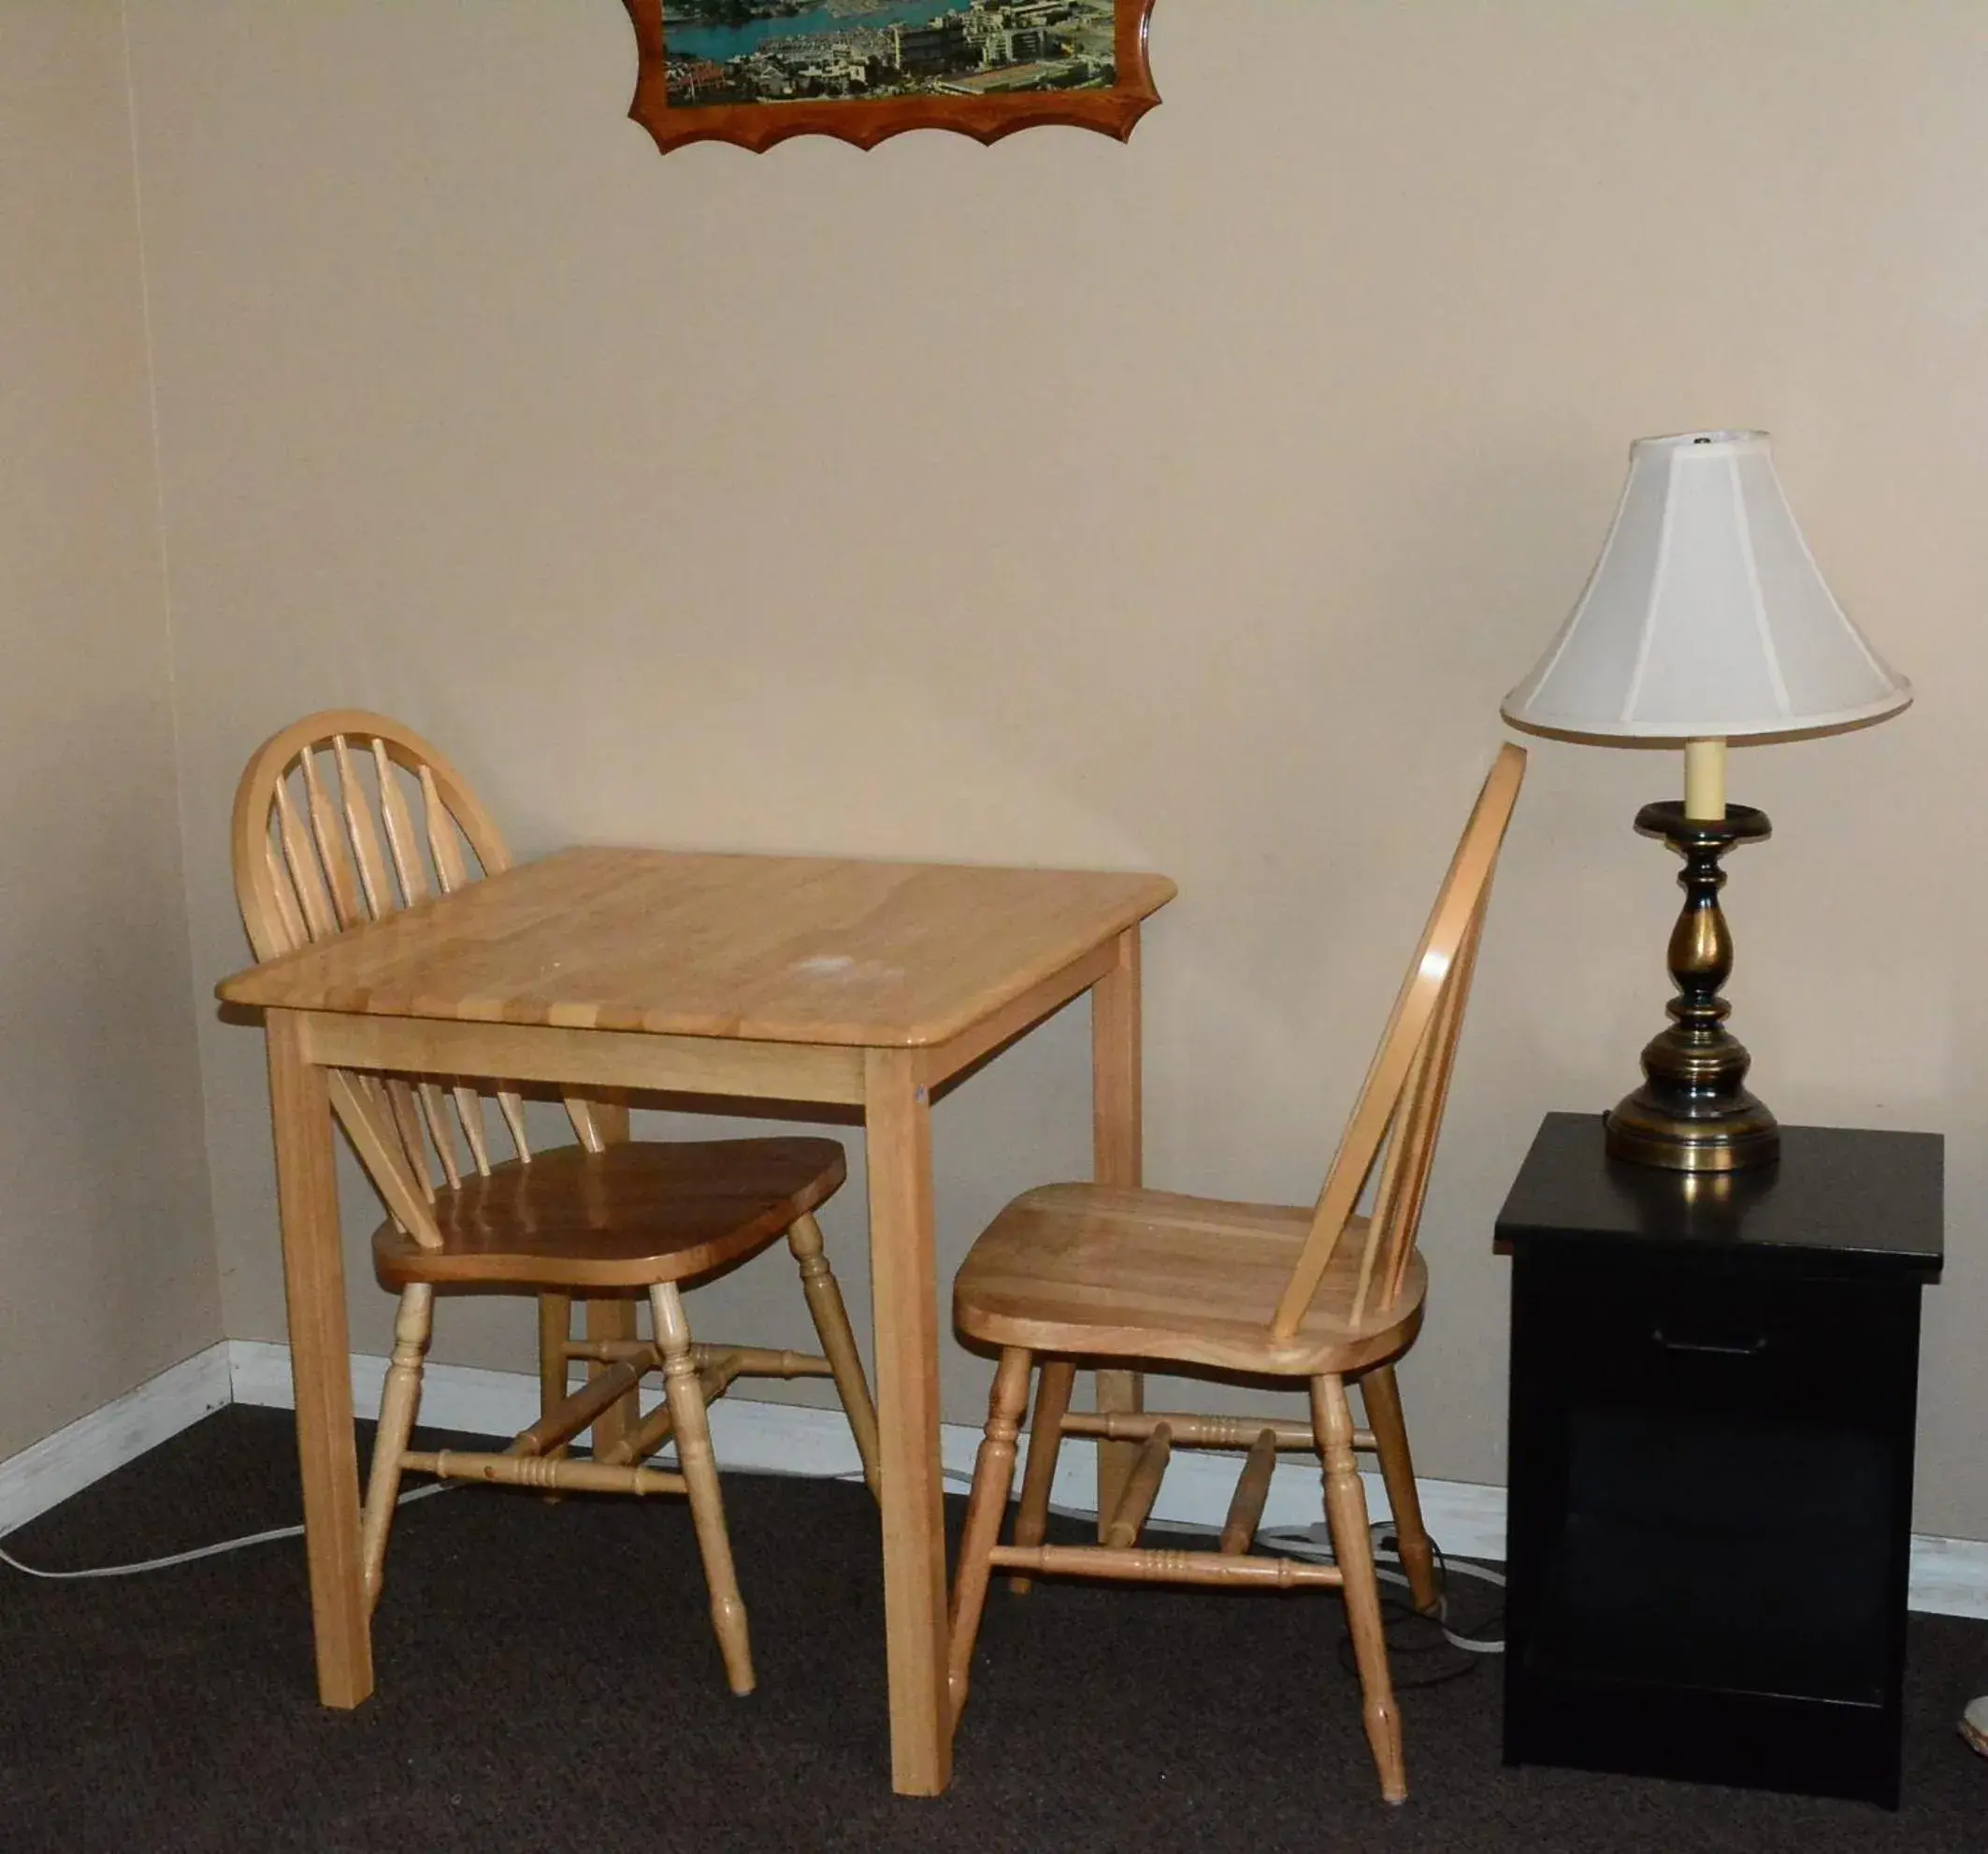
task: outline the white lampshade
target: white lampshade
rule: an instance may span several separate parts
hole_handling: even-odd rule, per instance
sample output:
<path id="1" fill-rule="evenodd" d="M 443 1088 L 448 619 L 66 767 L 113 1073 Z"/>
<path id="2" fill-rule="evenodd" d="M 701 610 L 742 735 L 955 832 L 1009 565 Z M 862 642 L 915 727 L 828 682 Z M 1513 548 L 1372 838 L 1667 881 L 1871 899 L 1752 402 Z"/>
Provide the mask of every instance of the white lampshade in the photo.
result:
<path id="1" fill-rule="evenodd" d="M 1779 484 L 1765 432 L 1712 431 L 1637 439 L 1632 446 L 1629 476 L 1611 530 L 1584 593 L 1542 660 L 1501 705 L 1506 721 L 1538 733 L 1649 740 L 1763 738 L 1839 730 L 1882 719 L 1910 703 L 1911 687 L 1877 655 L 1833 597 L 1807 548 Z"/>

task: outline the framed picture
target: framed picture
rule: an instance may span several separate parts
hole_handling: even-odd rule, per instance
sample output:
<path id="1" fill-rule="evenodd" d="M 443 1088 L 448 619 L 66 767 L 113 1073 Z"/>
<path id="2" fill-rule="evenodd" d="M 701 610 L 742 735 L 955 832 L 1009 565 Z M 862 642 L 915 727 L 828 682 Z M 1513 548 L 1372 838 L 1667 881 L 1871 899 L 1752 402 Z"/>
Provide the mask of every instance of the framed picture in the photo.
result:
<path id="1" fill-rule="evenodd" d="M 665 151 L 699 140 L 722 140 L 760 151 L 792 136 L 822 133 L 866 148 L 904 130 L 930 127 L 956 130 L 989 143 L 1019 128 L 1054 122 L 1093 128 L 1124 140 L 1141 116 L 1160 101 L 1147 66 L 1146 37 L 1152 0 L 626 0 L 641 54 L 637 88 L 629 112 Z"/>

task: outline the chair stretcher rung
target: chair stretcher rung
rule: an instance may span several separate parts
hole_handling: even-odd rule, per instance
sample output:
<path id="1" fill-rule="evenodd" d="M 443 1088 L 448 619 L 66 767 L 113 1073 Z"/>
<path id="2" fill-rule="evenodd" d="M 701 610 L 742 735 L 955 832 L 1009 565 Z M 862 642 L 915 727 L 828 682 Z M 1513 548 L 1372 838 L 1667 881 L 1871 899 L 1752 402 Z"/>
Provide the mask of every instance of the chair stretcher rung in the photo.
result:
<path id="1" fill-rule="evenodd" d="M 404 1470 L 428 1473 L 444 1480 L 469 1480 L 550 1490 L 612 1492 L 643 1495 L 684 1492 L 686 1484 L 681 1475 L 665 1471 L 561 1459 L 448 1451 L 430 1453 L 408 1451 L 402 1458 Z"/>
<path id="2" fill-rule="evenodd" d="M 1342 1580 L 1339 1568 L 1264 1556 L 1225 1556 L 1206 1551 L 1048 1545 L 1027 1547 L 997 1545 L 991 1552 L 991 1565 L 1035 1574 L 1071 1574 L 1129 1581 L 1212 1585 L 1231 1584 L 1282 1588 L 1319 1586 L 1338 1587 Z"/>
<path id="3" fill-rule="evenodd" d="M 640 1383 L 641 1368 L 631 1360 L 614 1364 L 573 1393 L 513 1440 L 511 1452 L 519 1458 L 542 1456 L 562 1445 Z"/>
<path id="4" fill-rule="evenodd" d="M 749 1346 L 711 1344 L 692 1347 L 693 1356 L 700 1366 L 724 1360 L 733 1376 L 767 1376 L 787 1378 L 832 1376 L 832 1368 L 824 1355 Z"/>
<path id="5" fill-rule="evenodd" d="M 825 1358 L 817 1354 L 740 1345 L 701 1344 L 692 1346 L 692 1357 L 700 1368 L 719 1358 L 736 1358 L 735 1374 L 774 1376 L 785 1378 L 830 1376 L 833 1371 Z M 568 1340 L 562 1349 L 567 1359 L 595 1362 L 639 1362 L 644 1371 L 661 1369 L 661 1354 L 654 1343 L 637 1340 Z"/>
<path id="6" fill-rule="evenodd" d="M 1170 1459 L 1172 1436 L 1168 1427 L 1163 1423 L 1157 1425 L 1144 1443 L 1101 1539 L 1107 1547 L 1133 1547 L 1155 1502 Z"/>
<path id="7" fill-rule="evenodd" d="M 603 1464 L 623 1465 L 642 1460 L 658 1450 L 674 1433 L 674 1415 L 667 1401 L 655 1408 L 637 1428 L 611 1446 L 598 1451 L 595 1459 Z M 725 1394 L 737 1373 L 730 1369 L 727 1358 L 706 1364 L 698 1373 L 699 1386 L 707 1407 Z"/>
<path id="8" fill-rule="evenodd" d="M 1232 1497 L 1220 1537 L 1219 1553 L 1229 1558 L 1247 1553 L 1261 1522 L 1275 1467 L 1277 1442 L 1275 1431 L 1267 1427 L 1260 1432 L 1251 1448 Z"/>
<path id="9" fill-rule="evenodd" d="M 1060 1421 L 1060 1433 L 1122 1442 L 1142 1442 L 1160 1424 L 1170 1429 L 1174 1445 L 1243 1450 L 1251 1447 L 1265 1428 L 1275 1432 L 1278 1451 L 1316 1452 L 1318 1443 L 1308 1422 L 1266 1416 L 1207 1416 L 1179 1412 L 1115 1413 L 1068 1412 Z M 1357 1450 L 1375 1452 L 1377 1448 L 1372 1430 L 1355 1430 L 1351 1444 Z"/>
<path id="10" fill-rule="evenodd" d="M 567 1339 L 561 1348 L 567 1359 L 598 1362 L 639 1361 L 647 1369 L 660 1368 L 660 1352 L 653 1343 L 637 1339 L 600 1340 L 597 1339 Z"/>

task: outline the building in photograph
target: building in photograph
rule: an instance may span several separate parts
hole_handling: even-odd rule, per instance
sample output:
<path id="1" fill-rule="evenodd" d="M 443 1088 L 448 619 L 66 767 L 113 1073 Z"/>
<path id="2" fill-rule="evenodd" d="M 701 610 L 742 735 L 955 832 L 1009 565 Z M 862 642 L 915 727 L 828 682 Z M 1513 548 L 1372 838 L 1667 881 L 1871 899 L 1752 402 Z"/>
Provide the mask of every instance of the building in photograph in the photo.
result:
<path id="1" fill-rule="evenodd" d="M 972 68 L 979 61 L 979 53 L 967 36 L 964 12 L 939 16 L 924 26 L 893 26 L 893 65 L 898 72 L 908 77 L 937 77 Z"/>
<path id="2" fill-rule="evenodd" d="M 721 60 L 705 27 L 738 24 L 729 10 L 673 0 L 665 16 L 670 103 L 680 108 L 742 102 L 776 103 L 810 99 L 857 99 L 935 93 L 959 95 L 1092 87 L 1115 82 L 1116 0 L 936 0 L 908 19 L 882 19 L 880 9 L 845 0 L 824 31 L 817 12 L 804 32 L 782 25 L 754 39 L 751 50 Z M 797 14 L 795 0 L 739 0 L 744 18 L 757 22 L 784 21 Z"/>

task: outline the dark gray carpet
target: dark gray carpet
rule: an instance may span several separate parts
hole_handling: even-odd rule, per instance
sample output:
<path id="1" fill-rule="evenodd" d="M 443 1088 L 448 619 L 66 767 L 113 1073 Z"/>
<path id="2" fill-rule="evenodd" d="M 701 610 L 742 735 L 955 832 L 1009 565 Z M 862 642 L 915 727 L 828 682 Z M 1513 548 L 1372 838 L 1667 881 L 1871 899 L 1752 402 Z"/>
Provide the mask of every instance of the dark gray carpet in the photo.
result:
<path id="1" fill-rule="evenodd" d="M 0 1848 L 9 1853 L 238 1849 L 930 1849 L 1580 1850 L 1580 1854 L 1981 1850 L 1988 1847 L 1988 1764 L 1960 1745 L 1953 1721 L 1988 1673 L 1988 1626 L 1914 1617 L 1904 1811 L 1499 1764 L 1496 1663 L 1403 1695 L 1412 1797 L 1400 1811 L 1378 1803 L 1333 1600 L 1046 1586 L 1021 1602 L 995 1589 L 951 1794 L 937 1803 L 893 1799 L 887 1788 L 878 1558 L 873 1510 L 859 1488 L 731 1475 L 726 1492 L 758 1662 L 759 1692 L 737 1702 L 724 1689 L 686 1514 L 679 1502 L 541 1501 L 475 1488 L 415 1504 L 399 1516 L 376 1635 L 379 1693 L 352 1716 L 323 1711 L 313 1700 L 302 1547 L 283 1543 L 138 1579 L 49 1586 L 0 1570 Z M 7 1540 L 28 1561 L 66 1567 L 162 1553 L 295 1517 L 295 1459 L 287 1414 L 237 1408 L 218 1415 Z M 1457 1659 L 1410 1626 L 1402 1634 L 1398 1678 L 1448 1672 Z"/>

